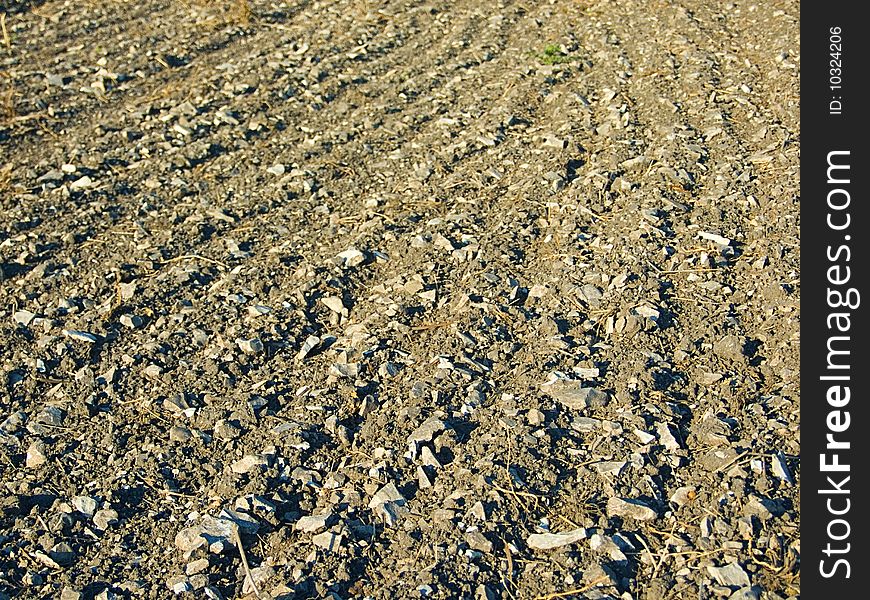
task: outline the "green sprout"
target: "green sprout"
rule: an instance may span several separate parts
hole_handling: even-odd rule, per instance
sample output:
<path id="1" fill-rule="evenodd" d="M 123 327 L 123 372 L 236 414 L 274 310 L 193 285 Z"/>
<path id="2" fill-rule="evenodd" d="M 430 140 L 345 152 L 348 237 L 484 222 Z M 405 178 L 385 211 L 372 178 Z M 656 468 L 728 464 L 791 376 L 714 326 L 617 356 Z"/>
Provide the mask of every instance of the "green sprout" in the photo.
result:
<path id="1" fill-rule="evenodd" d="M 561 47 L 557 44 L 547 44 L 544 48 L 542 53 L 535 54 L 535 57 L 542 63 L 547 65 L 564 64 L 572 61 L 577 58 L 570 56 L 566 53 L 562 52 Z"/>

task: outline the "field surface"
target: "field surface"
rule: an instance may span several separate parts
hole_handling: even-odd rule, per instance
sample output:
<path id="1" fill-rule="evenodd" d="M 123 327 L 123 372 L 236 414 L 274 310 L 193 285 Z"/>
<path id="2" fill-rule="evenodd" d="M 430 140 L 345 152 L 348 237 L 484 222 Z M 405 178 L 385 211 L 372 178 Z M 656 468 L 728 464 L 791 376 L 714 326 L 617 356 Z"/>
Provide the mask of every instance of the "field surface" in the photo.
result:
<path id="1" fill-rule="evenodd" d="M 799 2 L 415 0 L 5 2 L 0 9 L 0 598 L 506 599 L 783 600 L 800 596 L 799 481 Z"/>

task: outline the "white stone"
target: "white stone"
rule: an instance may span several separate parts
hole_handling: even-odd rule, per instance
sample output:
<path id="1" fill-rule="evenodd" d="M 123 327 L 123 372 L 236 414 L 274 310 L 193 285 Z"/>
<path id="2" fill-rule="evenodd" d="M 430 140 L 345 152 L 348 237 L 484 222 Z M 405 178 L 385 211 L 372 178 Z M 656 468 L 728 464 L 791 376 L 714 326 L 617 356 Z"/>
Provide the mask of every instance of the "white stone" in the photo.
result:
<path id="1" fill-rule="evenodd" d="M 526 542 L 529 547 L 536 550 L 549 550 L 558 548 L 573 544 L 588 537 L 587 529 L 579 528 L 570 531 L 558 533 L 550 533 L 532 534 L 527 538 Z"/>

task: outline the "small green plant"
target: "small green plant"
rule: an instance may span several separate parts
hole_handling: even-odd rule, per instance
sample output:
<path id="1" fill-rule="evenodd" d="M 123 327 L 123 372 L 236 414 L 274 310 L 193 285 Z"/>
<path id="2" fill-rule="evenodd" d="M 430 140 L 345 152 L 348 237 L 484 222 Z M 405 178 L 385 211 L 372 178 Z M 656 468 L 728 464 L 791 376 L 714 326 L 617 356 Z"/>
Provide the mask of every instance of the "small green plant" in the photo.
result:
<path id="1" fill-rule="evenodd" d="M 561 50 L 561 47 L 557 44 L 549 44 L 544 47 L 543 52 L 535 54 L 535 57 L 542 63 L 547 65 L 562 64 L 568 63 L 576 59 L 576 57 L 570 56 Z"/>

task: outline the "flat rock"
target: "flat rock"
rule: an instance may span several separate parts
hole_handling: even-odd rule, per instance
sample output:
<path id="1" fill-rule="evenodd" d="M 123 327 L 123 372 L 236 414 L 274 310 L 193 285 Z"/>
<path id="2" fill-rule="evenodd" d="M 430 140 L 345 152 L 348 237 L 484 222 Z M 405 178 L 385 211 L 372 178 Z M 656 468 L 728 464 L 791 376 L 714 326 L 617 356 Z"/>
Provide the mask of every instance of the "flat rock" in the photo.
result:
<path id="1" fill-rule="evenodd" d="M 119 517 L 117 511 L 110 509 L 102 509 L 98 511 L 97 510 L 92 519 L 97 528 L 103 531 L 107 530 L 109 527 L 118 523 Z"/>
<path id="2" fill-rule="evenodd" d="M 670 501 L 681 507 L 689 504 L 694 501 L 697 495 L 695 486 L 683 486 L 676 489 L 670 498 Z"/>
<path id="3" fill-rule="evenodd" d="M 55 427 L 61 427 L 65 419 L 65 412 L 57 406 L 47 405 L 40 412 L 36 417 L 35 422 Z"/>
<path id="4" fill-rule="evenodd" d="M 444 422 L 436 417 L 430 417 L 410 434 L 408 438 L 408 442 L 428 442 L 433 440 L 435 436 L 442 432 L 447 428 Z"/>
<path id="5" fill-rule="evenodd" d="M 25 464 L 28 468 L 37 468 L 45 463 L 47 460 L 45 449 L 45 445 L 41 442 L 32 442 L 28 448 L 26 453 Z"/>
<path id="6" fill-rule="evenodd" d="M 663 422 L 659 422 L 656 428 L 659 438 L 660 443 L 669 451 L 673 452 L 681 449 L 682 445 L 674 434 L 672 427 L 670 424 Z"/>
<path id="7" fill-rule="evenodd" d="M 529 547 L 536 550 L 550 550 L 570 545 L 575 543 L 588 537 L 588 531 L 584 528 L 578 528 L 570 531 L 557 533 L 542 533 L 532 534 L 527 538 L 526 542 Z"/>
<path id="8" fill-rule="evenodd" d="M 303 516 L 295 523 L 294 528 L 299 531 L 310 533 L 314 533 L 324 530 L 332 519 L 334 515 L 330 512 L 320 515 L 315 515 Z"/>
<path id="9" fill-rule="evenodd" d="M 69 184 L 70 190 L 74 191 L 78 191 L 90 188 L 94 186 L 94 182 L 89 176 L 85 175 Z"/>
<path id="10" fill-rule="evenodd" d="M 245 474 L 256 468 L 264 468 L 268 466 L 268 462 L 266 457 L 262 455 L 247 455 L 232 464 L 231 467 L 232 472 L 238 474 Z"/>
<path id="11" fill-rule="evenodd" d="M 260 525 L 256 518 L 244 511 L 228 508 L 223 508 L 217 518 L 229 521 L 236 526 L 243 532 L 251 534 L 255 533 L 259 530 Z"/>
<path id="12" fill-rule="evenodd" d="M 17 324 L 26 327 L 32 322 L 36 315 L 28 310 L 18 310 L 13 313 L 13 321 Z"/>
<path id="13" fill-rule="evenodd" d="M 785 456 L 780 452 L 778 452 L 772 456 L 772 471 L 774 475 L 786 483 L 792 485 L 794 484 L 794 480 L 790 470 L 786 462 Z"/>
<path id="14" fill-rule="evenodd" d="M 750 580 L 748 574 L 737 562 L 733 562 L 721 567 L 717 567 L 710 565 L 707 566 L 708 573 L 721 585 L 729 587 L 739 587 L 744 588 L 750 586 Z"/>
<path id="15" fill-rule="evenodd" d="M 490 554 L 493 549 L 493 543 L 481 532 L 477 530 L 466 533 L 465 539 L 471 549 Z"/>
<path id="16" fill-rule="evenodd" d="M 402 504 L 406 504 L 406 499 L 403 497 L 394 483 L 390 482 L 382 487 L 373 495 L 368 507 L 372 509 L 387 502 L 394 502 Z"/>
<path id="17" fill-rule="evenodd" d="M 334 296 L 328 296 L 321 299 L 321 302 L 332 311 L 338 314 L 342 314 L 345 309 L 344 305 L 340 297 Z"/>
<path id="18" fill-rule="evenodd" d="M 751 587 L 747 586 L 739 589 L 729 596 L 728 600 L 759 600 L 760 597 L 758 589 L 755 587 Z"/>
<path id="19" fill-rule="evenodd" d="M 541 390 L 552 397 L 559 402 L 569 408 L 579 410 L 592 407 L 602 407 L 606 405 L 609 399 L 608 394 L 593 387 L 583 387 L 581 380 L 560 379 L 553 382 L 542 385 Z"/>
<path id="20" fill-rule="evenodd" d="M 696 234 L 701 238 L 705 240 L 710 241 L 719 246 L 728 246 L 731 244 L 732 240 L 723 236 L 709 232 L 703 231 Z"/>
<path id="21" fill-rule="evenodd" d="M 653 520 L 657 518 L 657 513 L 651 508 L 642 502 L 632 499 L 627 499 L 615 497 L 610 497 L 607 503 L 607 514 L 611 517 L 615 516 L 643 521 Z"/>
<path id="22" fill-rule="evenodd" d="M 297 360 L 302 360 L 306 358 L 317 348 L 321 341 L 321 338 L 317 336 L 312 335 L 307 337 L 302 346 L 297 356 Z"/>
<path id="23" fill-rule="evenodd" d="M 91 343 L 95 343 L 99 341 L 99 337 L 92 333 L 84 331 L 64 329 L 62 332 L 65 336 L 73 340 L 82 342 Z"/>
<path id="24" fill-rule="evenodd" d="M 341 546 L 343 539 L 342 535 L 327 531 L 313 536 L 312 539 L 312 543 L 316 546 L 328 551 L 333 552 L 337 551 Z"/>
<path id="25" fill-rule="evenodd" d="M 94 516 L 98 506 L 97 500 L 88 496 L 76 496 L 72 498 L 72 506 L 79 512 L 90 518 L 90 517 Z"/>
<path id="26" fill-rule="evenodd" d="M 344 266 L 353 268 L 362 264 L 365 260 L 365 254 L 359 250 L 353 247 L 352 247 L 338 254 L 337 257 L 341 261 Z"/>
<path id="27" fill-rule="evenodd" d="M 209 551 L 216 554 L 220 554 L 233 544 L 233 522 L 228 519 L 216 518 L 206 514 L 200 523 L 183 529 L 177 533 L 174 542 L 177 547 L 184 552 L 188 553 L 202 546 L 206 546 Z"/>
<path id="28" fill-rule="evenodd" d="M 236 340 L 238 347 L 246 354 L 254 355 L 262 353 L 264 350 L 264 343 L 258 338 L 253 338 L 249 339 L 240 339 Z"/>

